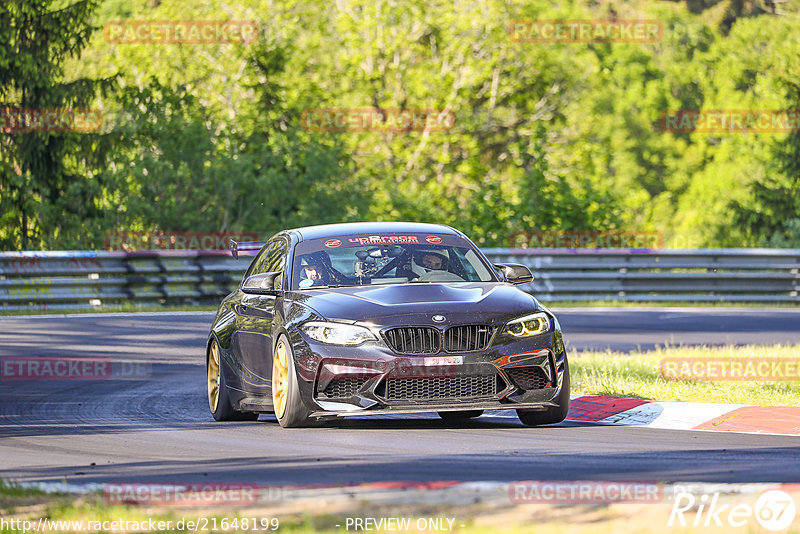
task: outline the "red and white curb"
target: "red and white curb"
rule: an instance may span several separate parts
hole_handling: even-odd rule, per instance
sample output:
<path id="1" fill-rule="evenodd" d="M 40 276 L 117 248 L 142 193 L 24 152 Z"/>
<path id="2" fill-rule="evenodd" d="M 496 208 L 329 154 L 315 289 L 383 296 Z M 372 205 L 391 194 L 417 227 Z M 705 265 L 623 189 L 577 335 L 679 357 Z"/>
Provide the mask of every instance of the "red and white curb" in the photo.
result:
<path id="1" fill-rule="evenodd" d="M 589 395 L 589 396 L 572 396 L 567 420 L 576 421 L 587 421 L 605 424 L 624 425 L 680 430 L 703 430 L 800 436 L 800 407 L 770 407 L 729 404 L 681 402 L 659 402 L 640 399 Z"/>
<path id="2" fill-rule="evenodd" d="M 800 407 L 769 407 L 734 404 L 682 402 L 662 402 L 631 398 L 589 395 L 572 395 L 570 403 L 570 407 L 566 420 L 571 421 L 626 426 L 643 426 L 651 428 L 678 430 L 727 431 L 731 432 L 800 436 Z M 504 411 L 491 411 L 482 416 L 497 418 L 518 418 L 514 412 Z"/>

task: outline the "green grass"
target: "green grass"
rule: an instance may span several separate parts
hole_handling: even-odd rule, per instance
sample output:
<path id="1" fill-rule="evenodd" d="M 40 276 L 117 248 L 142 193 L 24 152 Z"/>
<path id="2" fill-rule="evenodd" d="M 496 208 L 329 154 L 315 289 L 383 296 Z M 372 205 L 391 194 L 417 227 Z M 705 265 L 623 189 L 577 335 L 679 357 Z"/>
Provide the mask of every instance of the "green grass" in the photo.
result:
<path id="1" fill-rule="evenodd" d="M 573 394 L 591 394 L 630 397 L 666 401 L 727 403 L 772 406 L 800 406 L 800 381 L 778 381 L 774 382 L 752 381 L 667 380 L 661 377 L 659 363 L 666 358 L 692 359 L 699 358 L 789 358 L 800 361 L 800 345 L 773 345 L 768 346 L 749 346 L 699 347 L 679 348 L 671 347 L 645 352 L 622 353 L 609 351 L 577 353 L 570 358 L 571 384 Z"/>
<path id="2" fill-rule="evenodd" d="M 119 506 L 106 504 L 99 493 L 84 495 L 48 494 L 0 482 L 0 499 L 39 499 L 36 504 L 19 506 L 16 510 L 0 504 L 0 514 L 6 523 L 22 520 L 31 522 L 30 532 L 35 532 L 40 517 L 55 521 L 83 521 L 84 533 L 89 522 L 149 522 L 170 521 L 171 526 L 157 532 L 230 532 L 234 530 L 218 528 L 225 524 L 230 526 L 234 518 L 279 518 L 278 532 L 301 534 L 318 532 L 329 533 L 345 533 L 346 518 L 410 518 L 412 526 L 419 517 L 455 518 L 453 532 L 461 534 L 510 534 L 534 532 L 541 534 L 624 534 L 631 533 L 646 534 L 663 532 L 670 508 L 670 502 L 643 504 L 614 503 L 610 504 L 568 504 L 555 502 L 515 505 L 493 502 L 481 503 L 476 501 L 437 505 L 425 502 L 379 503 L 345 501 L 334 505 L 320 498 L 318 510 L 308 511 L 309 501 L 302 505 L 292 505 L 290 501 L 267 508 L 257 505 L 242 509 L 209 509 L 162 506 Z M 745 497 L 722 495 L 722 502 L 729 507 L 739 502 L 755 501 L 756 496 Z M 707 527 L 692 527 L 690 514 L 689 527 L 680 529 L 687 534 L 700 534 L 708 531 Z M 186 520 L 198 522 L 205 519 L 207 529 L 186 529 Z M 247 532 L 277 532 L 273 530 L 256 530 L 248 527 Z M 283 513 L 284 505 L 291 507 L 296 511 Z M 5 527 L 1 532 L 22 532 Z M 789 534 L 798 534 L 797 528 L 789 528 Z M 176 528 L 182 519 L 183 531 Z M 420 532 L 412 527 L 408 532 Z M 210 528 L 216 523 L 217 529 Z"/>
<path id="3" fill-rule="evenodd" d="M 188 532 L 186 521 L 204 522 L 205 530 L 197 526 L 193 531 L 220 532 L 245 531 L 241 526 L 236 530 L 232 528 L 234 519 L 237 523 L 246 518 L 252 522 L 254 517 L 265 521 L 260 529 L 248 528 L 247 532 L 287 532 L 299 534 L 319 532 L 342 533 L 347 517 L 373 517 L 382 515 L 389 517 L 396 515 L 391 511 L 377 510 L 373 508 L 354 510 L 348 505 L 341 513 L 282 513 L 275 509 L 259 509 L 257 504 L 247 508 L 222 510 L 220 506 L 209 509 L 194 507 L 111 505 L 104 501 L 101 492 L 79 495 L 60 493 L 49 493 L 0 480 L 0 515 L 7 523 L 18 520 L 31 522 L 31 532 L 42 518 L 52 521 L 73 522 L 82 521 L 85 529 L 88 522 L 122 522 L 147 524 L 151 520 L 155 523 L 162 521 L 170 527 L 157 532 Z M 472 526 L 469 521 L 460 521 L 466 528 L 457 528 L 459 532 L 470 534 L 486 531 Z M 430 515 L 430 506 L 420 505 L 423 513 L 399 515 Z M 264 528 L 272 525 L 271 519 L 277 517 L 279 522 L 277 530 Z M 3 528 L 0 532 L 21 532 L 21 529 Z M 183 520 L 183 529 L 177 528 Z"/>
<path id="4" fill-rule="evenodd" d="M 32 505 L 37 503 L 50 501 L 50 499 L 46 493 L 37 489 L 25 488 L 15 484 L 4 481 L 0 479 L 0 509 L 3 513 L 1 515 L 5 515 L 6 511 L 13 513 L 16 507 Z"/>

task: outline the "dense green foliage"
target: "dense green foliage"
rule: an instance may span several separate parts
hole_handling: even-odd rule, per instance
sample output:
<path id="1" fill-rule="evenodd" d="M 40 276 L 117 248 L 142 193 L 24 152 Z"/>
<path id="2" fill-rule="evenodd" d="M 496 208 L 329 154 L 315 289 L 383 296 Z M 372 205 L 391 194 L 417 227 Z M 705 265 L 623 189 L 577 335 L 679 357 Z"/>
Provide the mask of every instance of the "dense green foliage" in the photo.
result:
<path id="1" fill-rule="evenodd" d="M 53 245 L 67 232 L 75 231 L 98 215 L 96 200 L 104 192 L 98 174 L 109 146 L 106 136 L 97 133 L 51 132 L 43 128 L 26 131 L 12 123 L 14 114 L 3 113 L 0 129 L 0 233 L 5 244 L 23 248 L 46 243 Z M 65 62 L 71 57 L 78 57 L 94 30 L 89 18 L 97 4 L 91 0 L 80 1 L 58 10 L 47 10 L 49 2 L 42 0 L 11 1 L 0 7 L 0 92 L 0 110 L 36 110 L 79 109 L 89 107 L 98 92 L 111 87 L 111 79 L 74 78 L 67 81 L 62 80 Z"/>
<path id="2" fill-rule="evenodd" d="M 63 12 L 64 2 L 42 0 L 0 6 L 0 107 L 87 106 L 104 112 L 104 130 L 100 133 L 0 133 L 0 248 L 99 248 L 107 231 L 255 231 L 264 235 L 283 227 L 351 220 L 418 220 L 454 224 L 482 244 L 505 246 L 512 234 L 524 230 L 660 230 L 672 246 L 800 246 L 800 133 L 686 133 L 663 131 L 660 118 L 667 109 L 800 109 L 800 1 L 686 0 L 252 0 L 233 4 L 216 1 L 105 0 L 96 8 L 83 2 L 66 9 L 84 17 L 53 34 L 54 46 L 21 46 L 16 35 L 23 14 L 31 28 Z M 108 41 L 101 29 L 84 41 L 89 27 L 102 28 L 109 20 L 254 20 L 260 25 L 257 41 L 242 44 L 119 44 Z M 508 35 L 510 22 L 524 19 L 652 19 L 663 23 L 663 38 L 655 43 L 517 43 Z M 303 123 L 304 112 L 321 108 L 446 109 L 456 118 L 452 130 L 317 132 Z M 118 83 L 100 92 L 95 82 L 69 99 L 59 89 L 117 77 Z M 48 105 L 21 99 L 20 87 L 42 87 Z"/>

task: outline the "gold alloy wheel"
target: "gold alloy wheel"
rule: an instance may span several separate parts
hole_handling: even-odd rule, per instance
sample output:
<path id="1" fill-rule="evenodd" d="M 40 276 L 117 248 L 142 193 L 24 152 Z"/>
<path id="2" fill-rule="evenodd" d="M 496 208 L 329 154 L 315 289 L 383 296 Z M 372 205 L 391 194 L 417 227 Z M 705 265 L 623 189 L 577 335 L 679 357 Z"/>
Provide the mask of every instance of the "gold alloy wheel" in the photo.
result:
<path id="1" fill-rule="evenodd" d="M 208 394 L 209 406 L 212 412 L 215 413 L 219 402 L 220 390 L 220 363 L 219 350 L 216 341 L 212 341 L 209 355 L 207 368 L 208 384 Z"/>
<path id="2" fill-rule="evenodd" d="M 280 419 L 284 416 L 286 408 L 288 392 L 288 349 L 283 339 L 280 339 L 276 348 L 273 360 L 272 385 L 272 398 L 276 417 Z"/>

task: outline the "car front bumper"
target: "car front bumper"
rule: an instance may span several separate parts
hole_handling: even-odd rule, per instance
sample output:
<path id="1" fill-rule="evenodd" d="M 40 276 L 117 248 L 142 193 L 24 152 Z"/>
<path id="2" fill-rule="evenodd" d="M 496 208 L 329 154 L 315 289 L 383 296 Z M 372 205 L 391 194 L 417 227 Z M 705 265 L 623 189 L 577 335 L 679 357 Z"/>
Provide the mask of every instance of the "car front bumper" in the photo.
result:
<path id="1" fill-rule="evenodd" d="M 455 354 L 441 353 L 422 356 L 397 354 L 382 342 L 367 343 L 357 347 L 332 346 L 315 342 L 298 332 L 291 336 L 300 395 L 313 417 L 344 417 L 373 414 L 391 414 L 446 411 L 518 409 L 541 410 L 557 406 L 566 367 L 566 355 L 560 330 L 556 328 L 550 332 L 524 339 L 505 339 L 496 335 L 487 350 Z"/>

